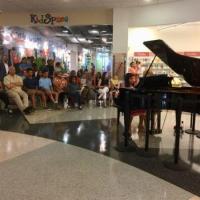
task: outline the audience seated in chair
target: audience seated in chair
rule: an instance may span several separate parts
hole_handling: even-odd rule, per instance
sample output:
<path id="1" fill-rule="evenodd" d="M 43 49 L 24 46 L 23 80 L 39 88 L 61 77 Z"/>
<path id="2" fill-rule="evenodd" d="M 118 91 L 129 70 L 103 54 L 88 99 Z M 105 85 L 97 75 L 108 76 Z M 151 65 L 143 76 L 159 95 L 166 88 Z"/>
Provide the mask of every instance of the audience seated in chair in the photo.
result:
<path id="1" fill-rule="evenodd" d="M 67 90 L 69 99 L 75 104 L 75 107 L 79 107 L 77 108 L 82 109 L 81 103 L 80 86 L 77 82 L 77 78 L 76 76 L 72 76 L 69 78 L 69 82 L 67 86 Z"/>
<path id="2" fill-rule="evenodd" d="M 16 71 L 14 67 L 10 67 L 9 69 L 9 73 L 8 75 L 4 77 L 4 83 L 6 91 L 9 97 L 13 99 L 19 109 L 26 114 L 30 114 L 30 113 L 32 110 L 31 106 L 30 108 L 29 106 L 28 97 L 27 93 L 22 90 L 23 82 L 21 77 L 17 75 L 16 76 Z"/>
<path id="3" fill-rule="evenodd" d="M 48 71 L 44 70 L 42 76 L 39 80 L 39 87 L 53 103 L 55 106 L 56 109 L 58 106 L 58 93 L 54 91 L 52 86 L 52 82 L 50 78 L 48 78 Z"/>
<path id="4" fill-rule="evenodd" d="M 104 72 L 98 83 L 98 89 L 99 87 L 98 91 L 99 95 L 98 97 L 99 101 L 101 99 L 103 99 L 104 103 L 104 106 L 106 106 L 106 102 L 110 86 L 110 80 L 107 72 Z"/>
<path id="5" fill-rule="evenodd" d="M 30 97 L 32 104 L 33 108 L 36 109 L 36 96 L 39 96 L 41 98 L 42 102 L 42 106 L 45 108 L 47 107 L 46 102 L 46 98 L 45 93 L 38 88 L 39 86 L 38 80 L 34 77 L 33 76 L 33 70 L 30 68 L 29 67 L 26 71 L 26 77 L 23 81 L 23 88 L 27 93 Z"/>
<path id="6" fill-rule="evenodd" d="M 67 86 L 67 82 L 66 78 L 62 77 L 62 73 L 60 72 L 55 72 L 54 74 L 53 83 L 54 91 L 58 93 L 59 99 L 63 104 L 63 102 L 66 95 L 67 97 L 67 89 L 66 91 Z"/>

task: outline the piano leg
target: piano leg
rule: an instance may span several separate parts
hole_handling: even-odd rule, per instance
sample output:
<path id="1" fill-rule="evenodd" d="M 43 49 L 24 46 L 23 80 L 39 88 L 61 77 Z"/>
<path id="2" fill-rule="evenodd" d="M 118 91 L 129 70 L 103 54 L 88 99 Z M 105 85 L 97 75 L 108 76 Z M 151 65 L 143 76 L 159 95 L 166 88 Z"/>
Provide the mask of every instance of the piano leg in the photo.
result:
<path id="1" fill-rule="evenodd" d="M 121 152 L 131 152 L 135 151 L 136 148 L 134 143 L 131 139 L 130 127 L 132 119 L 131 117 L 131 113 L 129 105 L 129 103 L 126 103 L 124 109 L 124 132 L 123 134 L 124 138 L 124 142 L 120 143 L 118 141 L 118 143 L 115 149 Z M 126 102 L 130 102 L 130 96 L 129 92 L 126 92 L 125 95 L 125 100 Z"/>
<path id="2" fill-rule="evenodd" d="M 151 97 L 150 94 L 147 98 L 147 102 L 146 117 L 146 122 L 145 120 L 146 126 L 145 143 L 145 147 L 143 148 L 137 148 L 137 149 L 136 153 L 140 156 L 149 158 L 158 156 L 159 150 L 160 149 L 154 148 L 150 148 L 149 150 L 149 139 L 151 131 L 151 124 L 152 118 L 151 120 L 152 115 L 151 104 Z M 153 137 L 152 135 L 151 137 Z"/>
<path id="3" fill-rule="evenodd" d="M 149 149 L 149 142 L 150 128 L 151 116 L 151 112 L 149 108 L 147 109 L 146 120 L 146 129 L 145 144 L 145 151 L 146 153 Z"/>
<path id="4" fill-rule="evenodd" d="M 151 118 L 152 116 L 151 117 L 152 112 L 150 106 L 151 108 L 151 97 L 152 96 L 148 95 L 147 100 L 147 108 L 146 123 L 146 130 L 145 145 L 145 151 L 146 153 L 149 149 L 149 136 L 151 131 L 150 130 L 150 124 L 152 120 Z"/>
<path id="5" fill-rule="evenodd" d="M 130 118 L 130 114 L 128 113 L 126 113 L 126 116 L 124 118 L 125 129 L 124 138 L 124 146 L 127 147 L 128 145 L 128 143 L 130 136 L 131 133 L 129 133 L 130 129 L 131 122 L 129 121 L 131 121 Z"/>
<path id="6" fill-rule="evenodd" d="M 181 116 L 182 112 L 181 110 L 181 106 L 179 106 L 176 111 L 176 121 L 175 136 L 175 142 L 174 157 L 174 164 L 177 164 L 179 160 L 179 151 L 180 141 L 181 125 Z"/>
<path id="7" fill-rule="evenodd" d="M 177 171 L 181 171 L 189 169 L 190 167 L 189 165 L 182 161 L 180 159 L 179 155 L 180 151 L 179 146 L 180 148 L 180 140 L 181 128 L 181 124 L 182 106 L 182 101 L 180 98 L 177 102 L 176 117 L 175 137 L 175 141 L 174 156 L 173 161 L 164 161 L 164 165 L 168 168 Z"/>

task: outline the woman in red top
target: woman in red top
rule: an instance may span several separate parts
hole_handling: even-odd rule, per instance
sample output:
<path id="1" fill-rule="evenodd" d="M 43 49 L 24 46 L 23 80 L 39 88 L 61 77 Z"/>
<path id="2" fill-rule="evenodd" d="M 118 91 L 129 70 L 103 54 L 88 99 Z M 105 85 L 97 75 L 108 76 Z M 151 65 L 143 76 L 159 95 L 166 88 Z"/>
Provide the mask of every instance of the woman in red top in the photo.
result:
<path id="1" fill-rule="evenodd" d="M 137 74 L 139 74 L 139 66 L 136 62 L 132 62 L 131 61 L 130 66 L 128 69 L 128 73 Z"/>

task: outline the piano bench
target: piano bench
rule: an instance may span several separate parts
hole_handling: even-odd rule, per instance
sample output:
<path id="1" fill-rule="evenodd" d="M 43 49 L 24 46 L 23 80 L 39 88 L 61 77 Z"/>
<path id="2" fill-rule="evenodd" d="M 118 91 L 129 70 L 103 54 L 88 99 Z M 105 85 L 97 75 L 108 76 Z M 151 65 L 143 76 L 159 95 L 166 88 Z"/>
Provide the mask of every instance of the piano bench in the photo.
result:
<path id="1" fill-rule="evenodd" d="M 141 115 L 145 116 L 146 115 L 146 111 L 144 110 L 135 110 L 131 112 L 131 116 L 141 116 Z"/>
<path id="2" fill-rule="evenodd" d="M 146 111 L 144 110 L 135 110 L 131 112 L 131 115 L 132 117 L 137 116 L 145 116 L 146 115 Z M 124 111 L 122 107 L 118 106 L 115 105 L 115 106 L 117 109 L 117 127 L 119 125 L 120 121 L 120 113 L 124 113 Z"/>

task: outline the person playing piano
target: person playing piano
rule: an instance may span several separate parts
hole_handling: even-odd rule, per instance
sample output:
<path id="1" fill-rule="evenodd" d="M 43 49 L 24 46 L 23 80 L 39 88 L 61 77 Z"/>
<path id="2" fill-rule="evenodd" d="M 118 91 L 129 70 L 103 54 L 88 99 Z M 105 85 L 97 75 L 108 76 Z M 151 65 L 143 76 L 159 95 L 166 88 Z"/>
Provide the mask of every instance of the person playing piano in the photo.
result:
<path id="1" fill-rule="evenodd" d="M 128 73 L 125 75 L 124 82 L 124 87 L 128 88 L 132 88 L 133 89 L 138 85 L 139 81 L 139 74 Z M 139 115 L 139 122 L 138 129 L 138 133 L 144 132 L 144 127 L 145 115 L 145 111 L 141 110 L 139 110 L 132 113 L 131 122 L 133 118 L 133 116 L 135 116 Z M 130 126 L 130 131 L 131 129 L 131 124 Z"/>

